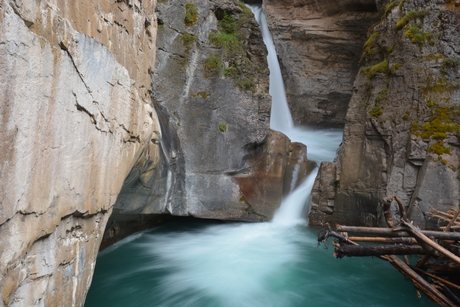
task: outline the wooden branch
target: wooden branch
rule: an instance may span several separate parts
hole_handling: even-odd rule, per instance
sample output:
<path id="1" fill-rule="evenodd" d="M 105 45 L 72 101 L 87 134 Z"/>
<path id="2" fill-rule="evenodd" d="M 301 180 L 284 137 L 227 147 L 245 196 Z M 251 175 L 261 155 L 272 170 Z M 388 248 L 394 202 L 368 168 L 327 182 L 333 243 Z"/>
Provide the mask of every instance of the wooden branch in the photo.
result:
<path id="1" fill-rule="evenodd" d="M 458 263 L 460 264 L 460 257 L 459 257 L 438 244 L 433 241 L 426 236 L 420 229 L 418 229 L 409 222 L 406 220 L 401 220 L 402 224 L 409 230 L 419 243 L 423 246 L 422 244 L 425 243 L 434 249 L 453 260 Z"/>
<path id="2" fill-rule="evenodd" d="M 417 245 L 378 245 L 374 244 L 370 245 L 360 245 L 340 244 L 335 245 L 335 251 L 334 255 L 339 258 L 346 256 L 351 257 L 353 256 L 357 257 L 372 256 L 395 255 L 406 255 L 421 254 L 425 254 L 424 250 L 421 246 Z"/>
<path id="3" fill-rule="evenodd" d="M 415 267 L 412 268 L 419 272 L 423 274 L 438 280 L 445 284 L 457 289 L 460 290 L 460 286 L 442 278 L 435 275 L 422 270 Z"/>
<path id="4" fill-rule="evenodd" d="M 393 199 L 394 198 L 385 198 L 387 199 L 383 199 L 382 208 L 383 206 L 383 213 L 388 227 L 393 228 L 395 227 L 394 221 L 391 212 L 391 203 Z"/>
<path id="5" fill-rule="evenodd" d="M 405 231 L 396 231 L 390 228 L 369 227 L 349 226 L 338 226 L 336 230 L 340 232 L 355 233 L 361 233 L 369 235 L 381 235 L 395 237 L 410 237 L 412 236 L 409 232 Z M 424 230 L 419 231 L 427 236 L 433 237 L 437 239 L 460 241 L 460 233 L 454 232 L 430 231 Z"/>
<path id="6" fill-rule="evenodd" d="M 402 203 L 401 199 L 397 196 L 395 196 L 397 195 L 393 196 L 396 201 L 398 204 L 399 209 L 400 213 L 401 219 L 407 219 L 407 216 L 405 208 L 403 204 Z"/>
<path id="7" fill-rule="evenodd" d="M 419 275 L 406 264 L 396 256 L 382 256 L 382 258 L 388 261 L 399 271 L 409 279 L 410 279 L 415 286 L 422 291 L 432 300 L 442 306 L 454 307 L 457 306 L 435 288 L 428 282 Z"/>
<path id="8" fill-rule="evenodd" d="M 443 231 L 450 231 L 450 229 L 455 222 L 458 217 L 460 214 L 460 209 L 458 210 L 457 210 L 449 223 L 446 227 L 447 228 Z"/>
<path id="9" fill-rule="evenodd" d="M 394 237 L 390 238 L 386 237 L 362 237 L 352 236 L 354 237 L 350 237 L 347 239 L 357 242 L 365 242 L 386 243 L 392 243 L 409 244 L 417 244 L 417 242 L 414 238 L 410 237 Z"/>

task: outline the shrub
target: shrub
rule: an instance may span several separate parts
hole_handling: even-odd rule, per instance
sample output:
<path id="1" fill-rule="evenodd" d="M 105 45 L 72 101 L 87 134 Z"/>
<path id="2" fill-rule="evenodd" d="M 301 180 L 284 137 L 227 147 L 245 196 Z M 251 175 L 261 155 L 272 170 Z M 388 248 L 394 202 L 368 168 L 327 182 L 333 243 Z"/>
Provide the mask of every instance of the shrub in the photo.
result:
<path id="1" fill-rule="evenodd" d="M 220 123 L 219 126 L 219 131 L 222 132 L 226 132 L 228 129 L 228 125 L 223 123 Z"/>

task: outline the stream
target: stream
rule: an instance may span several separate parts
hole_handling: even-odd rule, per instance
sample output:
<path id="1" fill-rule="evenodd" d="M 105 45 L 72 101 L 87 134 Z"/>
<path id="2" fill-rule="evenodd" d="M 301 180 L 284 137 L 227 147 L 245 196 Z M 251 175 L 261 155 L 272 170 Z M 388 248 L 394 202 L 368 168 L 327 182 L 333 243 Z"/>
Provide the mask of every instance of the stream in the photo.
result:
<path id="1" fill-rule="evenodd" d="M 317 246 L 316 234 L 319 229 L 306 227 L 305 209 L 316 174 L 316 170 L 304 183 L 285 199 L 270 223 L 226 223 L 218 221 L 187 219 L 163 225 L 131 236 L 106 249 L 98 255 L 94 277 L 85 303 L 86 307 L 98 306 L 219 307 L 277 307 L 386 306 L 437 306 L 425 297 L 418 298 L 414 286 L 389 264 L 377 258 L 344 258 L 339 260 L 334 258 L 332 244 Z M 294 127 L 285 98 L 283 83 L 273 44 L 260 7 L 250 6 L 261 26 L 269 54 L 269 66 L 271 73 L 270 93 L 273 97 L 271 128 L 283 132 L 293 140 L 307 145 L 309 159 L 319 162 L 333 160 L 342 137 L 342 131 L 335 129 L 316 130 Z"/>

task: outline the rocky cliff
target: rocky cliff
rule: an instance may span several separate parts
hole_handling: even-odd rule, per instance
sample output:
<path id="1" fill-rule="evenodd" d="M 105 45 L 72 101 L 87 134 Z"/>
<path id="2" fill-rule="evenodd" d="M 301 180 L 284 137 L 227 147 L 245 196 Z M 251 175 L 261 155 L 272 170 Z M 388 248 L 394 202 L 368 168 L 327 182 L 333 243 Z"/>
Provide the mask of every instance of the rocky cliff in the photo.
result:
<path id="1" fill-rule="evenodd" d="M 380 205 L 383 197 L 397 195 L 403 200 L 411 220 L 423 228 L 437 227 L 437 220 L 429 218 L 428 213 L 433 207 L 442 210 L 458 207 L 460 198 L 459 191 L 460 123 L 460 42 L 457 37 L 460 26 L 460 7 L 457 1 L 401 1 L 393 2 L 383 1 L 378 2 L 381 19 L 369 32 L 369 37 L 363 48 L 363 65 L 354 84 L 355 88 L 348 112 L 343 141 L 335 163 L 323 163 L 313 190 L 313 207 L 310 215 L 313 225 L 327 221 L 345 224 L 366 225 L 373 226 L 382 224 L 382 210 Z"/>
<path id="2" fill-rule="evenodd" d="M 0 247 L 1 306 L 38 306 L 82 305 L 91 280 L 96 256 L 108 218 L 115 212 L 105 238 L 115 239 L 135 229 L 148 226 L 152 218 L 175 215 L 248 221 L 269 220 L 284 195 L 301 182 L 312 166 L 306 159 L 304 146 L 290 142 L 287 136 L 269 129 L 270 98 L 267 93 L 268 75 L 261 35 L 250 11 L 243 4 L 232 1 L 160 1 L 156 17 L 154 0 L 119 0 L 112 3 L 89 0 L 74 2 L 58 1 L 0 0 L 0 65 L 1 69 L 0 140 Z M 156 42 L 157 27 L 159 31 L 158 46 Z"/>
<path id="3" fill-rule="evenodd" d="M 155 36 L 154 1 L 117 1 L 113 3 L 88 0 L 78 1 L 39 1 L 1 0 L 0 5 L 0 85 L 0 136 L 0 281 L 1 306 L 39 306 L 82 305 L 91 280 L 96 256 L 104 228 L 123 182 L 142 152 L 147 151 L 153 156 L 158 156 L 159 122 L 150 102 L 151 79 L 149 70 L 153 68 L 155 53 Z"/>
<path id="4" fill-rule="evenodd" d="M 264 7 L 277 51 L 285 84 L 287 97 L 295 125 L 308 125 L 324 127 L 343 127 L 349 101 L 352 95 L 354 80 L 359 68 L 359 62 L 362 52 L 361 48 L 366 38 L 366 33 L 371 25 L 377 21 L 377 8 L 374 0 L 342 0 L 324 1 L 302 0 L 264 0 Z"/>
<path id="5" fill-rule="evenodd" d="M 268 72 L 266 59 L 267 53 L 263 43 L 260 30 L 251 12 L 244 4 L 231 1 L 207 1 L 193 2 L 182 0 L 160 1 L 157 7 L 158 25 L 157 58 L 154 76 L 153 95 L 155 107 L 163 120 L 162 154 L 170 166 L 164 168 L 163 175 L 155 172 L 145 162 L 134 173 L 130 184 L 125 185 L 124 193 L 115 206 L 116 212 L 133 213 L 168 213 L 174 215 L 189 215 L 202 218 L 248 221 L 265 221 L 270 219 L 286 193 L 282 182 L 291 182 L 294 164 L 302 165 L 297 184 L 304 178 L 308 171 L 305 148 L 297 150 L 285 135 L 269 130 L 271 98 L 268 93 Z M 168 193 L 163 196 L 158 193 L 159 185 L 168 185 Z"/>

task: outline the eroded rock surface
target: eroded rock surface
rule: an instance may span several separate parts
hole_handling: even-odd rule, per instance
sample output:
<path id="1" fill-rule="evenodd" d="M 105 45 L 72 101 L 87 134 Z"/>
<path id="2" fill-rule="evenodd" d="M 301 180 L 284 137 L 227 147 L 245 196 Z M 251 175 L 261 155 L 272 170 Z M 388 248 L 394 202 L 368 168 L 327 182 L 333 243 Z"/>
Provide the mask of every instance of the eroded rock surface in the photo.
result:
<path id="1" fill-rule="evenodd" d="M 306 151 L 290 151 L 288 138 L 277 136 L 280 141 L 275 145 L 272 141 L 275 134 L 269 130 L 270 97 L 268 93 L 268 72 L 266 60 L 266 49 L 263 43 L 260 30 L 249 9 L 232 1 L 203 1 L 190 3 L 184 0 L 159 2 L 157 15 L 159 24 L 157 62 L 154 77 L 154 100 L 171 125 L 171 131 L 177 131 L 177 136 L 172 137 L 176 149 L 165 154 L 184 167 L 178 178 L 178 186 L 185 185 L 185 191 L 176 200 L 170 201 L 160 211 L 180 215 L 191 215 L 196 217 L 253 221 L 264 221 L 270 219 L 283 197 L 283 181 L 289 172 L 289 159 L 301 161 Z M 277 188 L 267 192 L 262 191 L 268 186 L 274 187 L 277 183 Z M 262 183 L 262 174 L 271 177 Z M 263 168 L 259 160 L 265 160 Z M 299 158 L 291 157 L 298 152 Z"/>
<path id="2" fill-rule="evenodd" d="M 364 47 L 365 66 L 361 70 L 355 83 L 355 91 L 348 110 L 343 142 L 335 163 L 323 163 L 313 190 L 313 205 L 310 223 L 318 224 L 324 221 L 346 224 L 374 226 L 383 224 L 381 201 L 383 197 L 397 195 L 404 201 L 410 219 L 422 228 L 437 228 L 437 219 L 430 219 L 428 213 L 433 208 L 446 211 L 450 208 L 458 208 L 460 198 L 459 187 L 460 144 L 459 140 L 460 104 L 460 42 L 457 37 L 460 26 L 460 11 L 457 1 L 423 1 L 379 2 L 381 21 L 370 32 L 370 36 Z"/>
<path id="3" fill-rule="evenodd" d="M 268 24 L 273 36 L 285 84 L 286 94 L 295 125 L 310 125 L 324 127 L 343 127 L 345 120 L 345 116 L 352 93 L 354 80 L 358 71 L 362 48 L 368 28 L 377 21 L 376 5 L 374 0 L 353 1 L 349 0 L 317 1 L 309 0 L 264 0 L 264 7 L 267 17 Z"/>
<path id="4" fill-rule="evenodd" d="M 151 156 L 158 155 L 159 125 L 156 113 L 150 105 L 149 89 L 151 83 L 149 68 L 153 67 L 155 33 L 154 10 L 155 1 L 127 1 L 112 3 L 96 1 L 41 1 L 1 0 L 0 5 L 0 85 L 0 164 L 0 290 L 2 306 L 79 306 L 83 304 L 91 279 L 100 241 L 108 218 L 125 178 L 143 152 L 149 150 Z"/>

